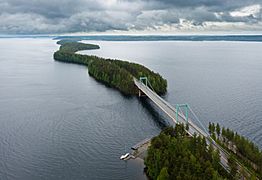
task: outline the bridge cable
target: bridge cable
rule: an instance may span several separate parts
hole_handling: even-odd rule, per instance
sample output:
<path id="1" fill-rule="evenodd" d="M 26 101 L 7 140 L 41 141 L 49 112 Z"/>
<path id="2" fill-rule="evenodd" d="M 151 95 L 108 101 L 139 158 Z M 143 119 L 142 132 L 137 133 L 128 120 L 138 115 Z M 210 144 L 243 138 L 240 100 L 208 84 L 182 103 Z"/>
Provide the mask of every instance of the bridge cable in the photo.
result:
<path id="1" fill-rule="evenodd" d="M 152 89 L 154 91 L 155 93 L 155 91 L 150 82 L 147 77 L 147 81 L 149 85 Z"/>
<path id="2" fill-rule="evenodd" d="M 190 111 L 196 119 L 200 124 L 205 132 L 207 133 L 207 136 L 210 136 L 208 131 L 207 130 L 204 126 L 203 124 L 196 115 L 193 111 L 189 105 L 188 107 Z"/>

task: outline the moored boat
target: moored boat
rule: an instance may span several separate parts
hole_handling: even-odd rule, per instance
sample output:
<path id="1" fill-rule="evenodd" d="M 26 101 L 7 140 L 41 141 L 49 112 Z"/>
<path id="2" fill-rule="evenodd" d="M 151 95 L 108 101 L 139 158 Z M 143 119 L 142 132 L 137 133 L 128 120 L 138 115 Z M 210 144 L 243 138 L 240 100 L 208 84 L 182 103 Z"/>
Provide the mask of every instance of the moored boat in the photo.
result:
<path id="1" fill-rule="evenodd" d="M 124 160 L 129 157 L 130 153 L 126 153 L 125 155 L 121 155 L 120 158 L 122 160 Z"/>

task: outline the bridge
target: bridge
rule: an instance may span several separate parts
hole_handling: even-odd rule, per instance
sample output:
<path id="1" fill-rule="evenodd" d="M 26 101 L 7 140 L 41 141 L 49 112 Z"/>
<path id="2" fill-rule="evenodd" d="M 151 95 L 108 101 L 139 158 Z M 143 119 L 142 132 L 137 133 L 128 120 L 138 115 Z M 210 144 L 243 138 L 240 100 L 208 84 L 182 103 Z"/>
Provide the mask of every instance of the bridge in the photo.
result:
<path id="1" fill-rule="evenodd" d="M 193 123 L 190 119 L 180 112 L 176 108 L 171 105 L 157 94 L 147 86 L 148 82 L 147 81 L 145 85 L 142 81 L 140 81 L 135 78 L 134 79 L 134 83 L 138 88 L 141 91 L 156 104 L 159 108 L 165 112 L 175 123 L 184 123 L 184 124 L 188 123 L 189 127 L 188 134 L 191 136 L 195 135 L 193 134 L 195 133 L 202 136 L 207 137 L 205 138 L 209 137 L 209 134 L 201 129 Z M 141 92 L 139 93 L 141 96 Z"/>
<path id="2" fill-rule="evenodd" d="M 139 79 L 141 80 L 139 80 L 135 78 L 133 80 L 135 85 L 139 90 L 139 97 L 142 93 L 145 95 L 158 107 L 168 116 L 169 116 L 172 121 L 176 124 L 181 124 L 179 123 L 188 124 L 188 130 L 186 130 L 189 135 L 192 136 L 195 134 L 204 137 L 206 140 L 207 144 L 212 144 L 214 148 L 219 150 L 220 154 L 220 163 L 229 173 L 229 168 L 228 163 L 229 153 L 226 151 L 210 137 L 209 133 L 206 131 L 204 127 L 201 127 L 204 129 L 202 129 L 193 122 L 192 119 L 188 118 L 187 110 L 185 116 L 184 113 L 180 112 L 179 109 L 180 106 L 177 105 L 176 108 L 174 107 L 162 98 L 156 93 L 149 87 L 150 83 L 145 76 Z M 238 162 L 236 163 L 240 166 L 243 166 Z M 143 80 L 145 80 L 145 83 L 143 83 Z M 183 105 L 186 106 L 188 105 Z"/>

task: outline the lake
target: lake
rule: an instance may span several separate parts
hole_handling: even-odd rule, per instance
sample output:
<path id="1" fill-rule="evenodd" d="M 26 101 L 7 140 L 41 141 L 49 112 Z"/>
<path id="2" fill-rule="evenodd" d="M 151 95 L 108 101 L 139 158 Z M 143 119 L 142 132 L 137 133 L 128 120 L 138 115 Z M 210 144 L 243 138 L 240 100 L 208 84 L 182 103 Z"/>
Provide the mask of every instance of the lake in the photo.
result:
<path id="1" fill-rule="evenodd" d="M 0 131 L 0 179 L 146 179 L 143 170 L 143 161 L 135 160 L 124 162 L 118 158 L 133 145 L 144 139 L 158 134 L 162 128 L 171 123 L 150 101 L 133 97 L 129 98 L 125 97 L 118 92 L 99 83 L 88 75 L 88 69 L 84 66 L 54 62 L 52 53 L 60 47 L 52 39 L 44 38 L 14 38 L 10 39 L 0 39 Z M 163 97 L 172 104 L 188 103 L 205 125 L 209 122 L 218 122 L 237 131 L 262 147 L 262 60 L 262 43 L 254 42 L 189 42 L 169 41 L 145 42 L 141 41 L 135 42 L 85 41 L 100 45 L 101 49 L 81 52 L 105 57 L 122 59 L 142 64 L 159 73 L 168 80 L 168 93 Z"/>

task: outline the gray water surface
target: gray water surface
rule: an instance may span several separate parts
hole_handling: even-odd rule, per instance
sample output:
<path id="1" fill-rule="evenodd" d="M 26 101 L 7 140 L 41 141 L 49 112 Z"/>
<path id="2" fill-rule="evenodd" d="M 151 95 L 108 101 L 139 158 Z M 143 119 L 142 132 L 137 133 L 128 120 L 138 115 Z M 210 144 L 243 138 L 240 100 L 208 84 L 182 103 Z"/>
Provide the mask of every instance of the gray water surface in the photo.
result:
<path id="1" fill-rule="evenodd" d="M 0 179 L 22 179 L 26 180 L 35 179 L 144 179 L 143 168 L 143 161 L 134 161 L 124 162 L 118 158 L 133 145 L 147 137 L 159 134 L 162 125 L 155 119 L 147 108 L 140 103 L 137 98 L 125 98 L 119 92 L 101 85 L 88 75 L 87 68 L 83 66 L 63 63 L 53 61 L 53 53 L 59 47 L 50 39 L 2 39 L 0 43 L 1 50 L 0 59 Z"/>
<path id="2" fill-rule="evenodd" d="M 138 160 L 125 162 L 119 160 L 119 156 L 134 144 L 143 139 L 159 133 L 165 124 L 169 123 L 149 101 L 140 101 L 137 97 L 129 98 L 125 97 L 115 90 L 102 85 L 89 76 L 87 68 L 83 66 L 63 63 L 53 61 L 53 52 L 59 48 L 52 39 L 0 39 L 0 179 L 141 179 L 145 179 L 143 172 L 143 162 Z M 235 130 L 251 139 L 262 147 L 262 64 L 261 43 L 211 42 L 111 42 L 95 41 L 101 46 L 101 50 L 85 51 L 80 53 L 95 54 L 104 57 L 118 58 L 143 64 L 164 76 L 168 81 L 168 93 L 165 97 L 171 104 L 182 103 L 188 103 L 205 124 L 209 121 L 218 122 Z"/>

